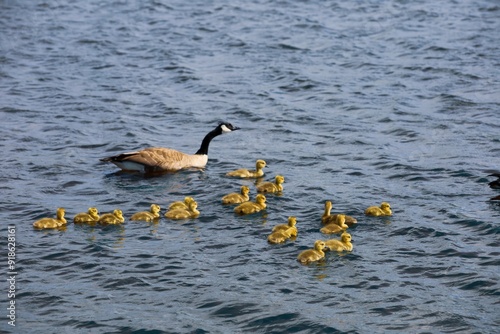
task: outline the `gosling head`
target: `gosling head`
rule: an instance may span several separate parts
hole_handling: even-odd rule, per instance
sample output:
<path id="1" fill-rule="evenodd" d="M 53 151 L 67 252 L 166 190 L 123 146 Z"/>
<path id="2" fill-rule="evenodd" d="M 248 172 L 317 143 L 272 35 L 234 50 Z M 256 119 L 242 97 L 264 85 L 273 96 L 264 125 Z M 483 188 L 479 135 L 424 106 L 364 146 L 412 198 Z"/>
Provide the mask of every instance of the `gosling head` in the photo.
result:
<path id="1" fill-rule="evenodd" d="M 160 212 L 161 210 L 160 206 L 156 204 L 151 204 L 150 211 L 155 214 Z"/>
<path id="2" fill-rule="evenodd" d="M 260 204 L 262 204 L 266 202 L 266 197 L 264 195 L 260 194 L 259 193 L 256 197 L 256 202 Z"/>
<path id="3" fill-rule="evenodd" d="M 382 202 L 381 205 L 381 210 L 387 215 L 392 215 L 392 211 L 390 207 L 390 204 L 386 202 Z"/>
<path id="4" fill-rule="evenodd" d="M 90 207 L 88 210 L 88 214 L 92 217 L 98 217 L 98 212 L 97 208 L 94 207 Z"/>
<path id="5" fill-rule="evenodd" d="M 198 205 L 197 202 L 193 200 L 188 206 L 191 211 L 192 211 L 196 210 Z"/>
<path id="6" fill-rule="evenodd" d="M 118 209 L 115 209 L 113 212 L 113 214 L 114 216 L 119 218 L 123 218 L 123 214 L 122 210 Z"/>
<path id="7" fill-rule="evenodd" d="M 285 182 L 285 178 L 283 176 L 279 175 L 278 174 L 275 178 L 276 185 L 277 184 L 281 184 Z"/>
<path id="8" fill-rule="evenodd" d="M 316 240 L 318 241 L 315 241 L 314 245 L 314 249 L 318 251 L 323 251 L 326 245 L 324 241 L 320 240 Z"/>
<path id="9" fill-rule="evenodd" d="M 59 208 L 58 207 L 57 212 L 56 214 L 58 218 L 63 218 L 65 214 L 65 209 L 63 208 Z"/>
<path id="10" fill-rule="evenodd" d="M 332 209 L 332 202 L 330 201 L 326 201 L 325 204 L 325 209 L 330 210 Z"/>
<path id="11" fill-rule="evenodd" d="M 256 163 L 256 169 L 258 170 L 263 169 L 267 165 L 265 161 L 263 160 L 257 160 Z"/>
<path id="12" fill-rule="evenodd" d="M 249 194 L 250 190 L 248 186 L 242 186 L 241 189 L 241 194 L 246 196 L 247 195 Z"/>
<path id="13" fill-rule="evenodd" d="M 296 225 L 296 217 L 292 216 L 291 215 L 288 219 L 288 226 L 293 227 L 297 226 Z"/>
<path id="14" fill-rule="evenodd" d="M 188 204 L 194 201 L 194 198 L 189 196 L 186 196 L 184 199 L 184 203 L 187 205 L 190 205 Z"/>
<path id="15" fill-rule="evenodd" d="M 342 232 L 341 238 L 342 242 L 351 242 L 352 238 L 350 234 L 346 232 L 344 232 L 343 234 Z"/>

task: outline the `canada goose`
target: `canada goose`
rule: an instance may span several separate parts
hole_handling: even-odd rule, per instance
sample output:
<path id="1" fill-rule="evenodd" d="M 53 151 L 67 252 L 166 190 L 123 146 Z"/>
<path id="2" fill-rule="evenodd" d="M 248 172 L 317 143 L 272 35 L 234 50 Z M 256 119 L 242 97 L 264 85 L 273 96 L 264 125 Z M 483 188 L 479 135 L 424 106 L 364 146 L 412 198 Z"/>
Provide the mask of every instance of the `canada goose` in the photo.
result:
<path id="1" fill-rule="evenodd" d="M 261 193 L 275 193 L 282 192 L 283 188 L 282 183 L 286 182 L 285 181 L 284 177 L 278 174 L 275 178 L 275 182 L 264 182 L 257 186 L 257 191 Z"/>
<path id="2" fill-rule="evenodd" d="M 297 258 L 300 263 L 305 264 L 320 260 L 324 258 L 325 254 L 323 250 L 325 247 L 325 243 L 321 240 L 317 240 L 314 244 L 314 249 L 310 249 L 302 251 L 298 256 Z"/>
<path id="3" fill-rule="evenodd" d="M 353 250 L 353 246 L 351 242 L 351 236 L 349 233 L 345 232 L 341 235 L 341 240 L 333 239 L 324 241 L 325 245 L 325 249 L 332 251 L 342 252 L 343 251 L 351 251 Z"/>
<path id="4" fill-rule="evenodd" d="M 291 236 L 297 236 L 298 232 L 296 225 L 296 217 L 292 216 L 291 215 L 288 219 L 288 220 L 287 224 L 283 224 L 277 225 L 273 227 L 272 232 L 288 231 L 289 232 Z"/>
<path id="5" fill-rule="evenodd" d="M 248 201 L 241 204 L 234 209 L 234 212 L 241 215 L 252 214 L 260 211 L 266 209 L 267 206 L 265 202 L 266 202 L 266 198 L 265 196 L 261 194 L 257 194 L 255 201 L 255 202 Z"/>
<path id="6" fill-rule="evenodd" d="M 240 169 L 232 171 L 227 173 L 226 176 L 230 176 L 244 178 L 258 178 L 263 176 L 264 174 L 263 168 L 266 167 L 266 162 L 263 160 L 257 160 L 256 163 L 256 170 Z"/>
<path id="7" fill-rule="evenodd" d="M 345 222 L 345 215 L 341 214 L 337 214 L 337 219 L 335 223 L 330 223 L 321 228 L 320 231 L 321 232 L 325 234 L 333 234 L 340 233 L 344 231 L 349 227 Z"/>
<path id="8" fill-rule="evenodd" d="M 272 232 L 268 237 L 267 239 L 269 243 L 276 244 L 285 242 L 286 240 L 291 238 L 293 236 L 291 230 L 280 230 L 278 231 Z"/>
<path id="9" fill-rule="evenodd" d="M 489 175 L 487 176 L 494 176 L 498 178 L 498 179 L 493 181 L 487 184 L 493 189 L 500 189 L 500 172 L 496 172 Z"/>
<path id="10" fill-rule="evenodd" d="M 332 202 L 330 201 L 326 201 L 325 204 L 325 209 L 324 214 L 323 214 L 321 219 L 323 224 L 326 224 L 335 223 L 337 219 L 338 214 L 330 214 L 332 207 Z M 351 226 L 357 223 L 357 221 L 354 217 L 346 215 L 345 216 L 345 223 L 349 226 Z"/>
<path id="11" fill-rule="evenodd" d="M 191 201 L 188 209 L 175 209 L 168 211 L 165 215 L 167 218 L 172 219 L 180 219 L 197 218 L 200 214 L 200 213 L 197 209 L 197 205 L 198 205 L 196 201 Z"/>
<path id="12" fill-rule="evenodd" d="M 61 227 L 65 225 L 66 225 L 67 221 L 64 217 L 65 213 L 65 209 L 63 208 L 58 208 L 57 210 L 56 217 L 58 218 L 43 218 L 36 221 L 33 224 L 34 227 L 40 229 L 49 229 Z"/>
<path id="13" fill-rule="evenodd" d="M 194 198 L 192 197 L 186 196 L 184 199 L 184 201 L 176 201 L 170 204 L 167 211 L 173 210 L 176 209 L 181 209 L 188 210 L 189 208 L 189 204 L 194 201 Z"/>
<path id="14" fill-rule="evenodd" d="M 115 225 L 123 223 L 125 220 L 123 216 L 123 212 L 119 209 L 115 209 L 112 213 L 106 213 L 102 215 L 98 221 L 101 224 L 111 225 Z"/>
<path id="15" fill-rule="evenodd" d="M 93 207 L 90 207 L 87 212 L 88 213 L 79 213 L 73 218 L 74 223 L 93 223 L 98 221 L 100 217 L 97 208 Z"/>
<path id="16" fill-rule="evenodd" d="M 134 221 L 142 221 L 151 222 L 160 217 L 159 213 L 161 209 L 159 205 L 155 204 L 151 204 L 150 209 L 150 211 L 144 211 L 138 212 L 132 215 L 131 220 Z"/>
<path id="17" fill-rule="evenodd" d="M 374 206 L 369 207 L 365 210 L 365 214 L 371 216 L 390 216 L 392 215 L 392 211 L 390 207 L 390 204 L 386 202 L 382 202 L 380 207 Z"/>
<path id="18" fill-rule="evenodd" d="M 154 147 L 148 148 L 138 151 L 125 153 L 114 156 L 101 159 L 101 161 L 113 163 L 124 171 L 136 171 L 144 173 L 159 173 L 169 171 L 176 171 L 188 168 L 202 168 L 206 166 L 208 159 L 208 151 L 209 145 L 212 139 L 219 135 L 233 131 L 240 129 L 229 123 L 220 123 L 217 127 L 205 136 L 198 151 L 194 154 L 186 154 L 176 150 L 168 148 Z"/>
<path id="19" fill-rule="evenodd" d="M 222 203 L 225 204 L 239 204 L 244 202 L 249 201 L 249 194 L 250 190 L 248 186 L 241 186 L 240 193 L 231 193 L 226 195 L 222 197 Z"/>

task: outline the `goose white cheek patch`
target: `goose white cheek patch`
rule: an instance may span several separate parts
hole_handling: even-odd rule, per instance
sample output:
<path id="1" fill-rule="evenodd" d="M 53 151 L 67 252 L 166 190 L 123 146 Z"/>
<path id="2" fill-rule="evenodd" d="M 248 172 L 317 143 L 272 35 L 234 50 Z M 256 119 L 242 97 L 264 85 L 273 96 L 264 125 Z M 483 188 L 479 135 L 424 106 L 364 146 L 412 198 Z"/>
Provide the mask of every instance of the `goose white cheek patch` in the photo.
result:
<path id="1" fill-rule="evenodd" d="M 229 129 L 229 127 L 228 129 L 226 125 L 222 125 L 221 127 L 222 133 L 225 133 L 233 131 Z"/>

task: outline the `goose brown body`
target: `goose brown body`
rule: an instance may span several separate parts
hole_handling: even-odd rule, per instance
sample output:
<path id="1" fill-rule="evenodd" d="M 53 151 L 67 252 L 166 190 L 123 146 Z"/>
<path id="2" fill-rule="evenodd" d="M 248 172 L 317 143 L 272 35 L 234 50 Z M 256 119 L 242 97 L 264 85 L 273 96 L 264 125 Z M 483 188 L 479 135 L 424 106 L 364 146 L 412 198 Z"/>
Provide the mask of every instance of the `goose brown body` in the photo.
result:
<path id="1" fill-rule="evenodd" d="M 93 207 L 90 207 L 87 212 L 88 213 L 79 213 L 73 218 L 74 223 L 94 223 L 98 221 L 100 217 L 97 208 Z"/>
<path id="2" fill-rule="evenodd" d="M 154 147 L 147 148 L 139 151 L 130 152 L 117 155 L 102 159 L 101 161 L 113 163 L 124 171 L 134 171 L 148 174 L 182 170 L 188 168 L 204 168 L 208 161 L 208 151 L 209 145 L 212 139 L 219 135 L 240 129 L 228 123 L 221 123 L 213 130 L 206 135 L 203 140 L 199 150 L 194 154 L 187 154 L 170 148 Z"/>
<path id="3" fill-rule="evenodd" d="M 64 217 L 65 213 L 65 209 L 63 208 L 57 208 L 56 218 L 43 218 L 36 221 L 33 224 L 34 227 L 40 229 L 49 229 L 58 228 L 66 225 L 67 221 Z"/>
<path id="4" fill-rule="evenodd" d="M 257 160 L 256 163 L 256 170 L 240 169 L 229 172 L 226 175 L 228 176 L 244 178 L 258 178 L 263 176 L 264 174 L 263 168 L 266 167 L 266 162 L 263 160 Z"/>

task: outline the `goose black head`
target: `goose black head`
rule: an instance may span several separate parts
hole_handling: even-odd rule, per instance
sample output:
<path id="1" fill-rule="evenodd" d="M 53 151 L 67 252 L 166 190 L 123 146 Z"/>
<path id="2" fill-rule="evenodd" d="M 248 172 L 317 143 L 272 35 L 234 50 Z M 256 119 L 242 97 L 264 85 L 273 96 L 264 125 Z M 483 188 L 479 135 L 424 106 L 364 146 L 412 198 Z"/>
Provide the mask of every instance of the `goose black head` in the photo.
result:
<path id="1" fill-rule="evenodd" d="M 218 126 L 218 131 L 219 129 L 221 133 L 226 133 L 231 132 L 237 130 L 241 129 L 240 128 L 232 125 L 231 123 L 221 122 Z"/>

